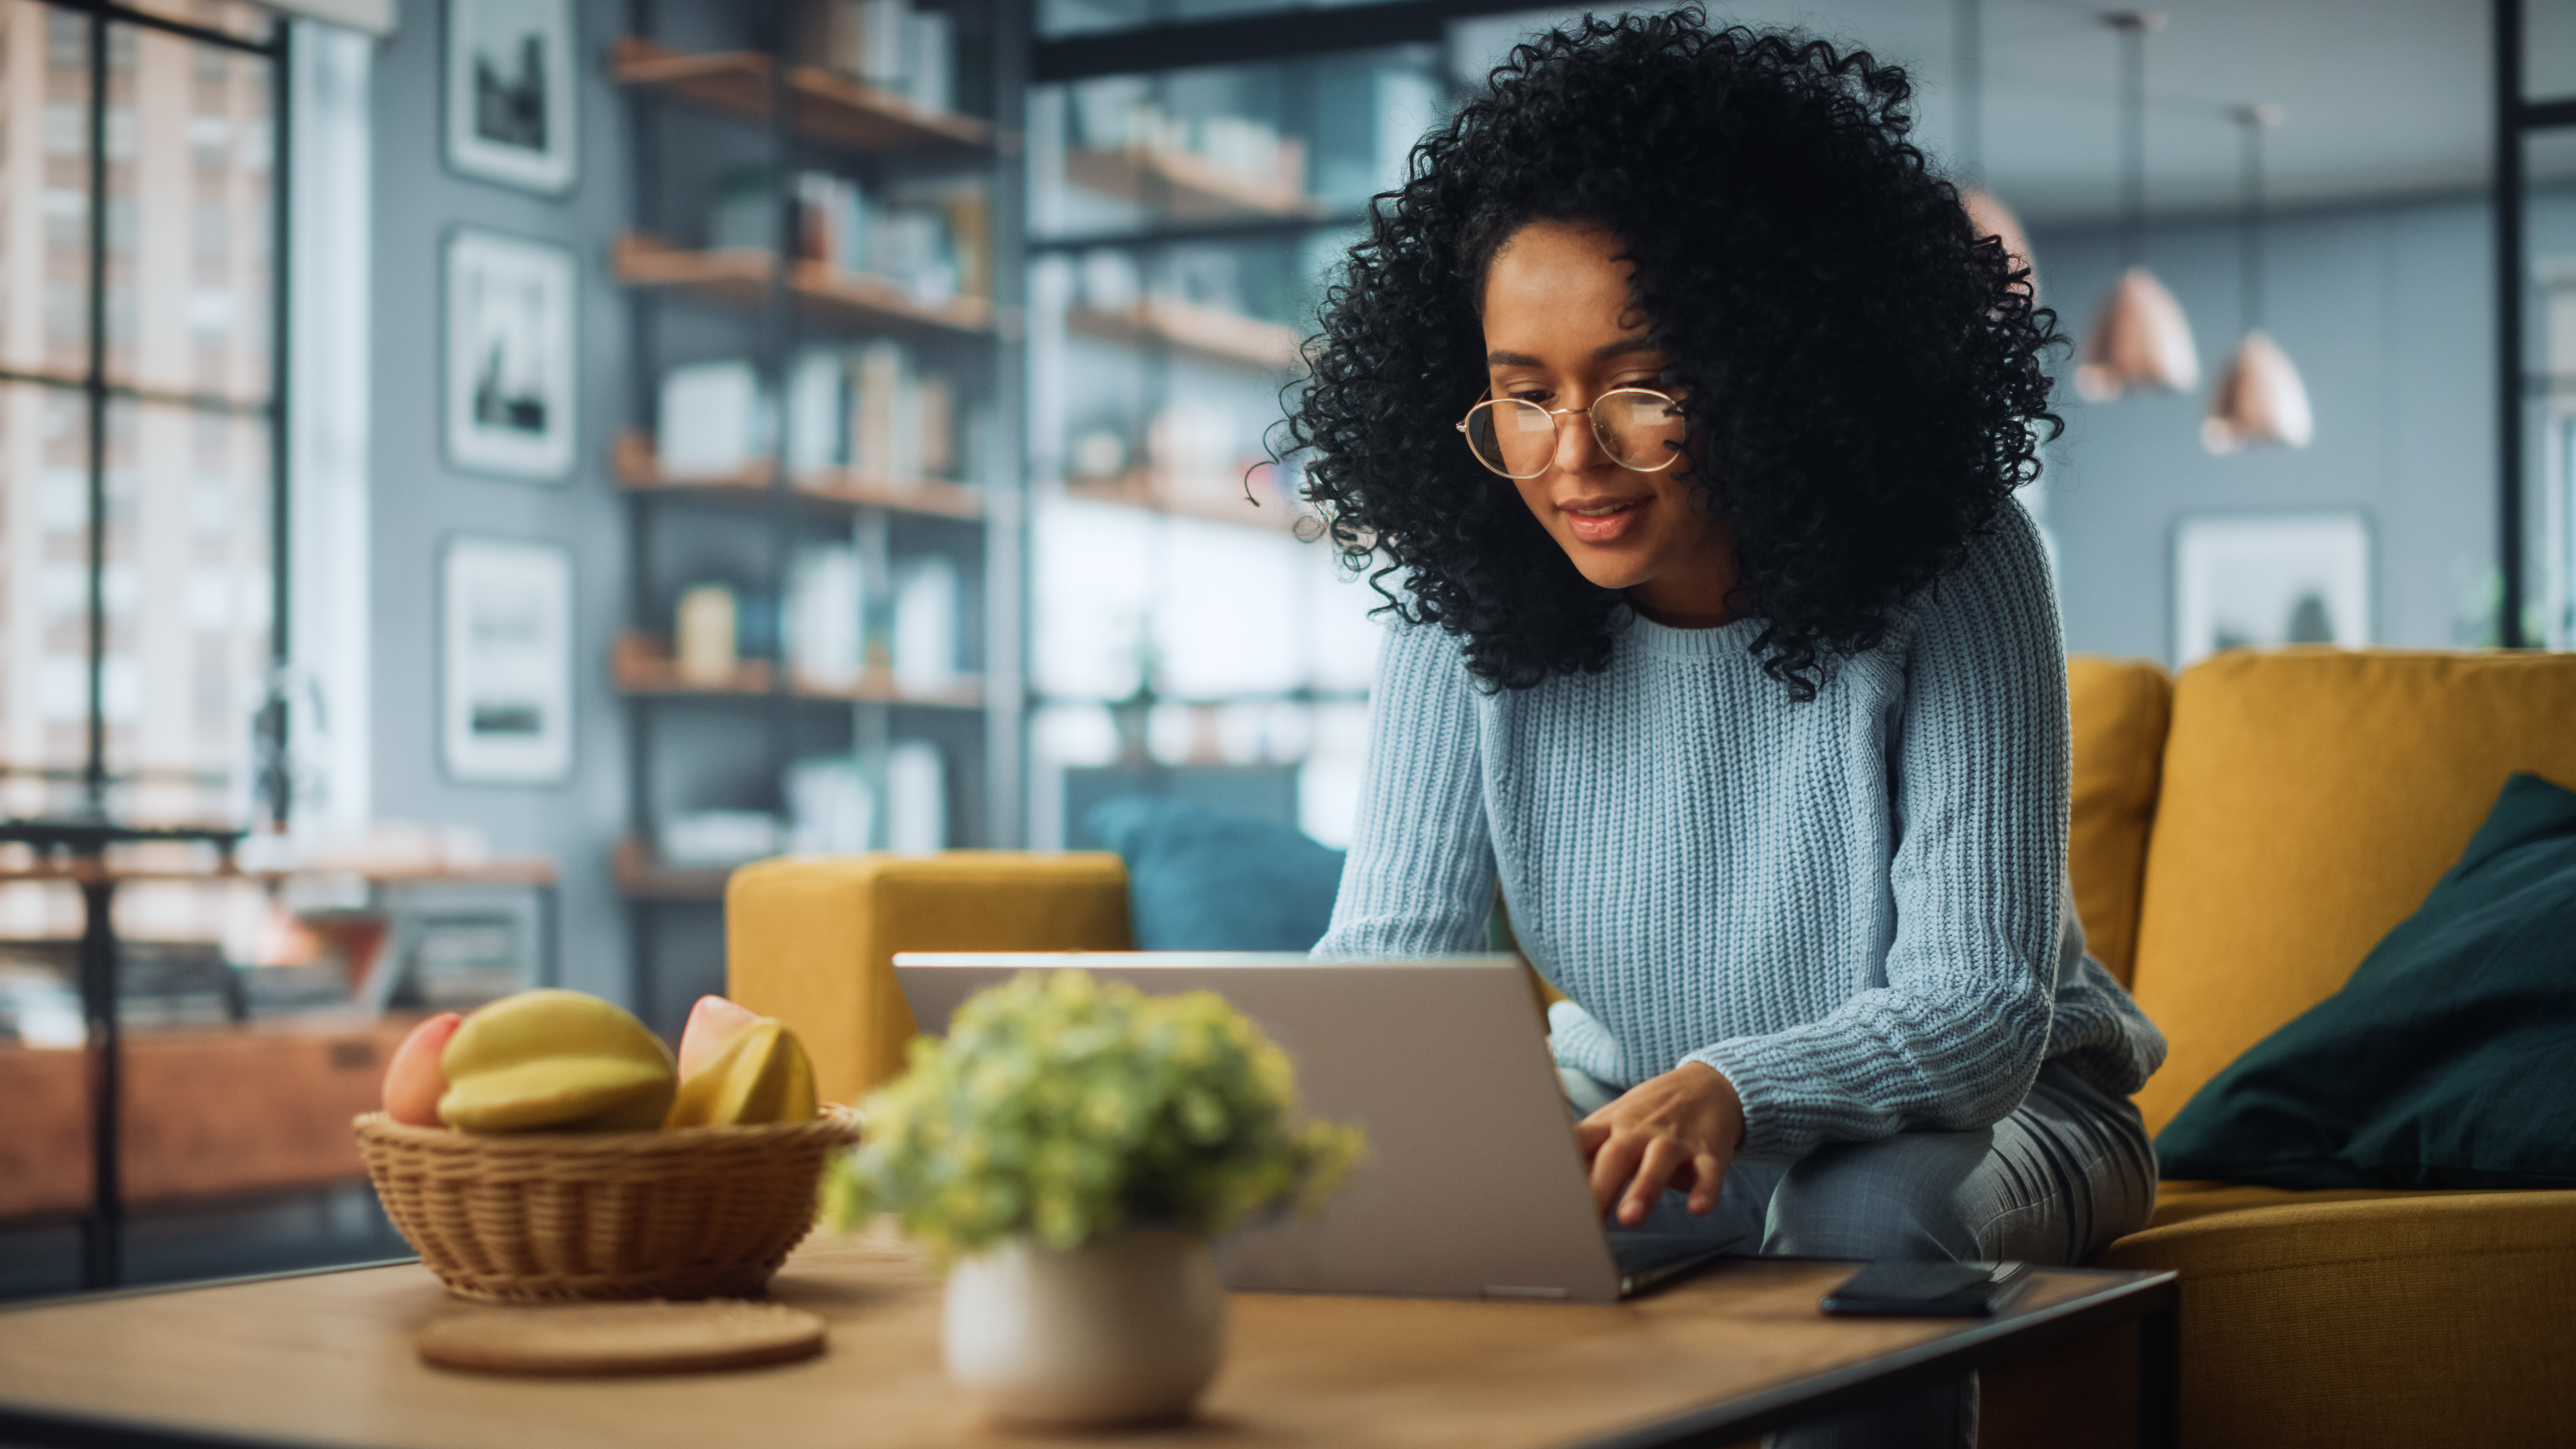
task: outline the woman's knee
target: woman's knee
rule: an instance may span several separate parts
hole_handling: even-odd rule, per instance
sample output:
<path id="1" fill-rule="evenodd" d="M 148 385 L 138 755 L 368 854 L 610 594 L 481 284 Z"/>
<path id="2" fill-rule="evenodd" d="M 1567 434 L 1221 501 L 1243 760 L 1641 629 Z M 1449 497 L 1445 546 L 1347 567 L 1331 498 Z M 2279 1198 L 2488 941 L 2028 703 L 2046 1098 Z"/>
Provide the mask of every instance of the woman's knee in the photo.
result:
<path id="1" fill-rule="evenodd" d="M 1770 1200 L 1764 1238 L 1764 1253 L 1863 1260 L 1964 1260 L 1979 1257 L 1978 1230 L 1961 1190 L 1986 1161 L 1992 1145 L 1990 1130 L 1956 1133 L 1907 1133 L 1871 1142 L 1838 1144 L 1816 1151 L 1789 1168 Z"/>

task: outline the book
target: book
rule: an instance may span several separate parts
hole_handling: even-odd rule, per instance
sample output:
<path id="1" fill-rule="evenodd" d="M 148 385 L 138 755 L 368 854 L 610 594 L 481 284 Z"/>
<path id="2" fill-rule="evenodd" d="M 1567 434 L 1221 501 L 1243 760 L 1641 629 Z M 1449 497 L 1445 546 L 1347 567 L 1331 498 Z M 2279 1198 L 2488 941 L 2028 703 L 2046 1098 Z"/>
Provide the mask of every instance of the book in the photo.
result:
<path id="1" fill-rule="evenodd" d="M 853 396 L 850 414 L 851 435 L 846 452 L 849 465 L 865 476 L 880 480 L 909 479 L 919 475 L 904 471 L 905 451 L 900 436 L 911 384 L 909 360 L 902 345 L 886 338 L 865 345 L 855 354 Z"/>
<path id="2" fill-rule="evenodd" d="M 944 759 L 937 745 L 920 739 L 896 742 L 887 753 L 886 768 L 887 849 L 903 854 L 930 854 L 944 849 L 947 844 L 947 796 Z"/>
<path id="3" fill-rule="evenodd" d="M 862 676 L 864 621 L 863 574 L 858 552 L 851 544 L 815 544 L 798 549 L 788 574 L 785 648 L 795 680 L 825 690 L 856 686 Z"/>
<path id="4" fill-rule="evenodd" d="M 896 565 L 893 603 L 892 670 L 898 686 L 908 693 L 932 695 L 953 687 L 958 677 L 961 649 L 962 580 L 957 564 L 944 554 L 930 553 L 910 557 Z"/>
<path id="5" fill-rule="evenodd" d="M 916 468 L 913 476 L 925 479 L 952 479 L 958 474 L 957 411 L 954 387 L 946 377 L 925 371 L 916 378 L 909 412 L 914 439 L 912 447 Z"/>
<path id="6" fill-rule="evenodd" d="M 660 463 L 664 472 L 674 476 L 718 476 L 738 473 L 768 452 L 768 401 L 756 369 L 747 360 L 731 359 L 675 366 L 664 375 L 658 399 Z"/>
<path id="7" fill-rule="evenodd" d="M 813 349 L 801 353 L 791 362 L 786 390 L 786 459 L 789 469 L 802 472 L 847 466 L 850 435 L 849 390 L 844 356 L 837 351 Z"/>
<path id="8" fill-rule="evenodd" d="M 783 791 L 788 813 L 788 849 L 798 853 L 859 853 L 871 848 L 875 812 L 873 794 L 856 759 L 845 756 L 820 756 L 798 760 L 788 768 Z"/>

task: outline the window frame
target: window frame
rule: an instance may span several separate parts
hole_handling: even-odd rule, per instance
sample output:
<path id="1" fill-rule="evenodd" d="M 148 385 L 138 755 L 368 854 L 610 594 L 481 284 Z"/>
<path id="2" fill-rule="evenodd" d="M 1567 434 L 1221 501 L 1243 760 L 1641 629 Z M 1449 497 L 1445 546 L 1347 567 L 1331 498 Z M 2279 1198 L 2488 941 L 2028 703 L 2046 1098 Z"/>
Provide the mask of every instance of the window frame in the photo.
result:
<path id="1" fill-rule="evenodd" d="M 108 435 L 111 406 L 122 403 L 156 404 L 233 417 L 258 416 L 267 424 L 269 479 L 269 664 L 280 667 L 290 659 L 289 585 L 291 562 L 288 413 L 291 304 L 292 21 L 272 13 L 265 39 L 255 39 L 107 0 L 34 0 L 48 11 L 78 14 L 87 19 L 88 77 L 84 137 L 87 148 L 86 366 L 79 375 L 0 366 L 0 381 L 80 395 L 86 411 L 86 749 L 79 775 L 81 814 L 106 817 L 110 787 L 131 781 L 108 770 L 105 697 L 108 631 L 106 587 Z M 109 379 L 109 137 L 111 38 L 116 26 L 131 26 L 265 60 L 270 68 L 269 372 L 266 402 L 116 382 Z M 280 829 L 291 806 L 285 775 L 287 709 L 265 703 L 253 725 L 252 756 L 240 766 L 251 775 L 252 797 Z M 8 766 L 8 773 L 60 778 L 58 766 Z"/>

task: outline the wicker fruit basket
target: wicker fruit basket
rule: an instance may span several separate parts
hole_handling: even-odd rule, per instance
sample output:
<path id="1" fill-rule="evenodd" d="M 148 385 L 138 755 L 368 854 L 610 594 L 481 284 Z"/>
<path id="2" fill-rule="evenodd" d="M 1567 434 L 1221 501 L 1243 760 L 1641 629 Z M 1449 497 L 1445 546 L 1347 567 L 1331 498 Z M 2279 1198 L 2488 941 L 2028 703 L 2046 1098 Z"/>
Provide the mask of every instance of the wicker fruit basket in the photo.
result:
<path id="1" fill-rule="evenodd" d="M 822 1169 L 830 1153 L 858 1141 L 859 1121 L 848 1109 L 827 1108 L 825 1116 L 806 1123 L 648 1132 L 479 1134 L 398 1124 L 375 1112 L 355 1119 L 361 1156 L 389 1217 L 451 1294 L 493 1303 L 756 1296 L 813 1223 Z"/>

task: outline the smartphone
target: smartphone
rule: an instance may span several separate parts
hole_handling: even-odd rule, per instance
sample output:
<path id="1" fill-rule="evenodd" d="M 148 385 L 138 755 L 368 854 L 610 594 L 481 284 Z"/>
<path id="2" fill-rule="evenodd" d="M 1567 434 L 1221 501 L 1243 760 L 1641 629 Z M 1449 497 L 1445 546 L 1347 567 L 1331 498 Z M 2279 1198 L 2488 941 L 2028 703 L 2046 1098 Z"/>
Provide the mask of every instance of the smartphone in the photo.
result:
<path id="1" fill-rule="evenodd" d="M 1985 1317 L 2002 1310 L 2032 1280 L 2030 1265 L 2022 1262 L 1946 1262 L 1885 1261 L 1868 1264 L 1821 1299 L 1821 1311 L 1835 1315 Z"/>

